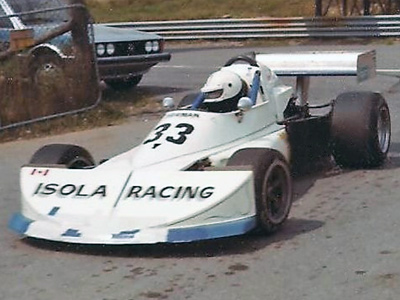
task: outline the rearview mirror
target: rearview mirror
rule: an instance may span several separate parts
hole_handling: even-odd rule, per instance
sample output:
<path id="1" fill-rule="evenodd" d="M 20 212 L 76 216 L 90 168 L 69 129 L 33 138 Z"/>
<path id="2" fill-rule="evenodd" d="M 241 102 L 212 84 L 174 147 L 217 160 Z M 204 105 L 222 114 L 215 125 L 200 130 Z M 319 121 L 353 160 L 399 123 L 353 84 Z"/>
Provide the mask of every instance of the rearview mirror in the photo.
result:
<path id="1" fill-rule="evenodd" d="M 171 97 L 165 97 L 163 100 L 163 107 L 166 109 L 171 110 L 175 108 L 175 106 L 174 99 Z"/>
<path id="2" fill-rule="evenodd" d="M 242 97 L 238 102 L 238 109 L 241 111 L 246 111 L 250 110 L 253 105 L 252 100 L 248 97 Z"/>

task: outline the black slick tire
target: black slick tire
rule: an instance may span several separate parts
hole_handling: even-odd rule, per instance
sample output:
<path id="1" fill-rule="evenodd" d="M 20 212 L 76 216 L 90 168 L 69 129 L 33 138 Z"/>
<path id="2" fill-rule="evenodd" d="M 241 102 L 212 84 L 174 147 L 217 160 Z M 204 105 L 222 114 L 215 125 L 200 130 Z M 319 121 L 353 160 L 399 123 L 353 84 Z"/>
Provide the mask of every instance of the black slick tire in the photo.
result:
<path id="1" fill-rule="evenodd" d="M 293 193 L 292 180 L 289 167 L 284 157 L 278 152 L 271 149 L 255 148 L 240 150 L 234 153 L 227 163 L 228 166 L 248 166 L 252 168 L 254 174 L 255 194 L 256 209 L 258 226 L 257 230 L 267 234 L 275 232 L 285 221 L 288 217 L 292 203 Z"/>
<path id="2" fill-rule="evenodd" d="M 390 144 L 391 134 L 390 114 L 388 106 L 384 98 L 379 93 L 367 92 L 350 92 L 339 95 L 335 101 L 333 106 L 331 123 L 332 153 L 337 164 L 346 168 L 355 168 L 359 167 L 364 168 L 377 167 L 383 164 L 387 156 Z"/>
<path id="3" fill-rule="evenodd" d="M 76 145 L 62 144 L 50 144 L 44 146 L 35 152 L 31 159 L 29 163 L 32 164 L 57 165 L 61 165 L 71 169 L 78 169 L 95 166 L 94 160 L 90 153 L 85 149 L 81 147 Z"/>

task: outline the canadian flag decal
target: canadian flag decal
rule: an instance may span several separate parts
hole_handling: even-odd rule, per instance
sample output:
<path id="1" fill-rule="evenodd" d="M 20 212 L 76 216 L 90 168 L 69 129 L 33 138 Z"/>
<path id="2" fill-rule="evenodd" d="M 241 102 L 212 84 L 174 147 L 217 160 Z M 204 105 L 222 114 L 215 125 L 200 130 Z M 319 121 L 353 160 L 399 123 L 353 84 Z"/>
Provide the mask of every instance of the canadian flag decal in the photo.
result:
<path id="1" fill-rule="evenodd" d="M 38 169 L 36 168 L 32 170 L 31 175 L 40 175 L 44 176 L 48 175 L 49 171 L 49 169 Z"/>

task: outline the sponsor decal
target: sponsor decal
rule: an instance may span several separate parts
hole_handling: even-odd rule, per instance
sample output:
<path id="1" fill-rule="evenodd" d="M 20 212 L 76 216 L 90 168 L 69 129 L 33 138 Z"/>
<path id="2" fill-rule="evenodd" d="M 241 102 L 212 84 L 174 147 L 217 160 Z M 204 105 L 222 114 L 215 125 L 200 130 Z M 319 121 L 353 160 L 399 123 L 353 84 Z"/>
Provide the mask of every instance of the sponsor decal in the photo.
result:
<path id="1" fill-rule="evenodd" d="M 147 187 L 137 186 L 131 186 L 126 194 L 125 199 L 139 200 L 144 198 L 148 199 L 159 200 L 161 201 L 166 200 L 173 201 L 186 199 L 187 200 L 196 200 L 201 201 L 207 199 L 213 195 L 215 187 L 209 186 L 205 187 L 195 186 L 167 186 L 161 187 L 151 186 Z"/>
<path id="2" fill-rule="evenodd" d="M 36 168 L 32 170 L 31 175 L 38 175 L 47 176 L 50 170 L 48 169 L 36 169 Z"/>
<path id="3" fill-rule="evenodd" d="M 125 193 L 124 200 L 143 200 L 141 199 L 164 201 L 172 201 L 187 200 L 202 201 L 211 197 L 214 193 L 215 187 L 211 186 L 163 186 L 159 187 L 155 186 L 145 186 L 134 185 L 127 188 Z M 102 198 L 107 197 L 107 185 L 101 185 L 93 187 L 89 187 L 84 184 L 69 184 L 47 183 L 39 183 L 33 192 L 33 196 L 37 196 L 44 197 L 53 196 L 75 198 L 89 198 L 98 197 Z"/>
<path id="4" fill-rule="evenodd" d="M 174 126 L 172 128 L 170 123 L 166 123 L 158 126 L 154 129 L 152 134 L 151 134 L 149 139 L 145 140 L 143 144 L 153 144 L 153 150 L 159 146 L 166 141 L 166 142 L 175 144 L 176 145 L 183 145 L 187 141 L 188 137 L 195 129 L 193 125 L 186 123 L 181 123 Z M 173 130 L 175 132 L 171 136 L 169 133 Z M 154 145 L 153 143 L 157 141 Z"/>
<path id="5" fill-rule="evenodd" d="M 55 183 L 40 183 L 36 188 L 33 195 L 44 196 L 48 196 L 55 195 L 63 197 L 85 198 L 89 198 L 97 196 L 102 197 L 107 197 L 106 190 L 106 185 L 101 185 L 94 188 L 90 188 L 83 184 L 79 185 L 71 184 L 65 184 L 63 185 Z"/>
<path id="6" fill-rule="evenodd" d="M 170 117 L 185 117 L 196 118 L 200 118 L 200 114 L 193 112 L 187 111 L 189 112 L 178 112 L 170 113 L 167 115 L 165 116 Z"/>

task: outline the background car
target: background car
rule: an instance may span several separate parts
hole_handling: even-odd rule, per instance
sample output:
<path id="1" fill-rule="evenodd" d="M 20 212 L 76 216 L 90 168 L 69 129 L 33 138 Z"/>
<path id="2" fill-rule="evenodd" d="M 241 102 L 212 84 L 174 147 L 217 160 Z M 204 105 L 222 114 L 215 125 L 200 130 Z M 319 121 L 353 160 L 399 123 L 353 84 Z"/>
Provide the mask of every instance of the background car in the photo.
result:
<path id="1" fill-rule="evenodd" d="M 94 38 L 100 78 L 114 88 L 123 88 L 135 86 L 139 83 L 143 75 L 153 66 L 162 61 L 169 61 L 171 56 L 169 53 L 164 53 L 164 41 L 162 37 L 154 34 L 140 32 L 132 29 L 122 28 L 115 28 L 98 24 L 94 26 Z M 16 29 L 22 30 L 32 28 L 34 39 L 52 29 L 52 24 L 70 19 L 65 15 L 67 11 L 59 12 L 48 12 L 45 14 L 19 14 L 28 12 L 51 8 L 56 5 L 61 6 L 65 2 L 57 0 L 50 3 L 48 1 L 26 0 L 0 1 L 0 51 L 6 51 L 10 45 L 10 32 Z M 49 45 L 42 45 L 38 48 L 49 50 L 55 55 L 60 57 L 71 55 L 70 40 L 69 34 L 65 34 L 49 41 Z M 39 57 L 39 52 L 35 55 Z"/>
<path id="2" fill-rule="evenodd" d="M 0 1 L 0 89 L 2 96 L 0 100 L 0 129 L 17 126 L 70 113 L 74 113 L 94 107 L 100 100 L 99 78 L 93 44 L 94 36 L 90 17 L 85 6 L 81 4 L 72 5 L 59 1 L 50 1 L 46 7 L 43 1 L 32 2 L 16 0 L 11 2 Z"/>
<path id="3" fill-rule="evenodd" d="M 171 57 L 170 53 L 164 53 L 164 41 L 161 36 L 154 34 L 142 32 L 128 28 L 117 28 L 98 24 L 94 24 L 96 52 L 100 77 L 108 84 L 114 88 L 123 88 L 135 86 L 139 83 L 143 75 L 153 66 L 162 61 L 169 61 Z"/>

